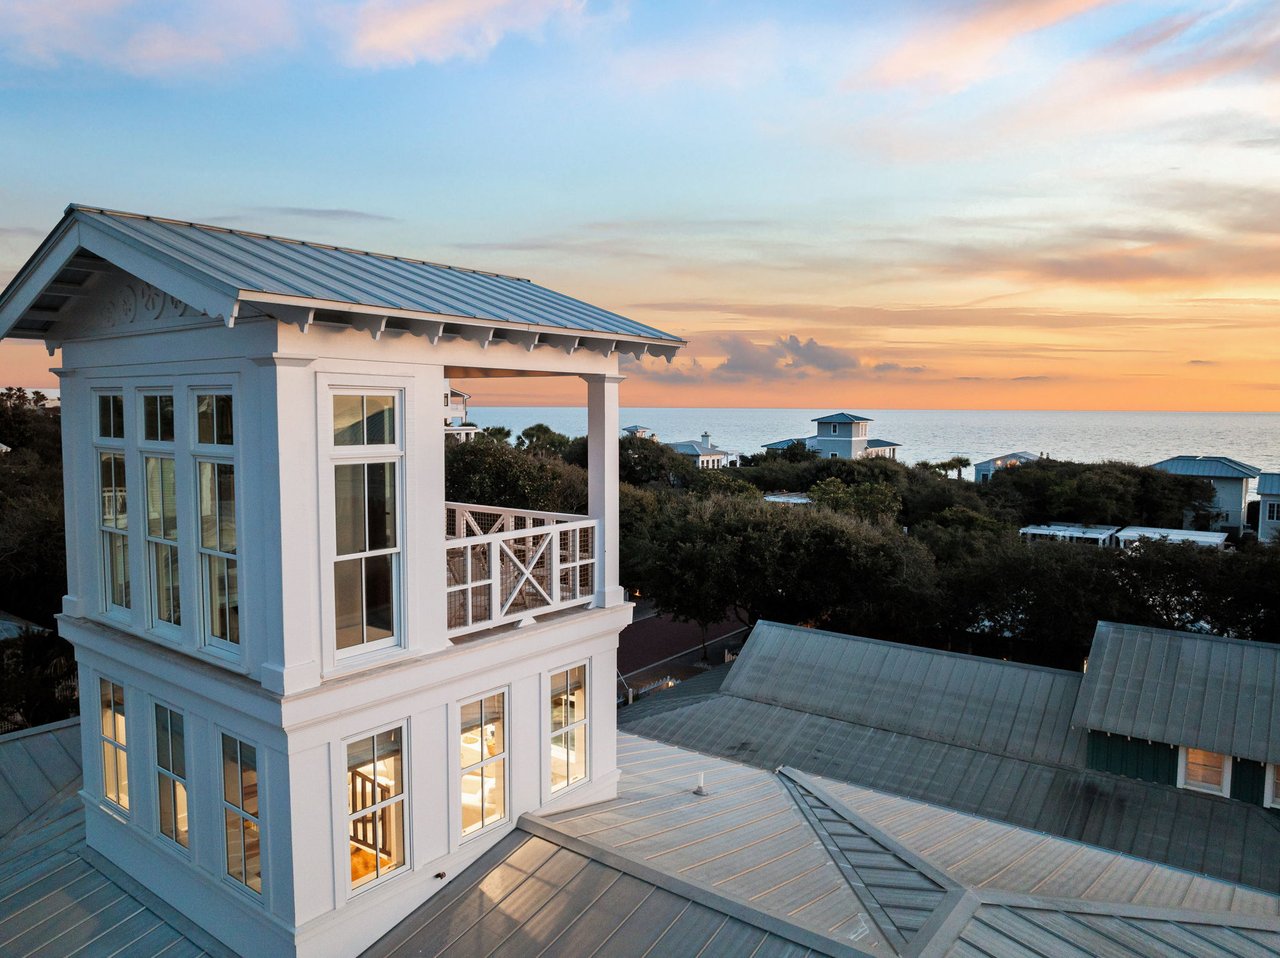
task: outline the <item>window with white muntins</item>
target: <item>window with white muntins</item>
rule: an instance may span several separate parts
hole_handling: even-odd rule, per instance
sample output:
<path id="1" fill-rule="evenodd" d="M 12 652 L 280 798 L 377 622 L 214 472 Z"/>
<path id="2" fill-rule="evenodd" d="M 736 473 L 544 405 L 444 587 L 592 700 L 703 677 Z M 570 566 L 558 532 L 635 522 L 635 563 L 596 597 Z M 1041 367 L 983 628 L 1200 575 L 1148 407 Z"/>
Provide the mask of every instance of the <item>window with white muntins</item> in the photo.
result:
<path id="1" fill-rule="evenodd" d="M 1231 772 L 1231 756 L 1219 753 L 1185 746 L 1179 748 L 1178 787 L 1224 796 L 1230 796 Z"/>
<path id="2" fill-rule="evenodd" d="M 202 592 L 203 643 L 236 654 L 240 646 L 237 514 L 234 413 L 233 397 L 228 392 L 197 393 L 195 400 L 195 457 L 199 522 L 198 549 Z"/>
<path id="3" fill-rule="evenodd" d="M 398 726 L 346 743 L 347 774 L 346 779 L 351 887 L 355 889 L 376 881 L 406 864 L 406 800 L 404 758 L 404 727 Z"/>
<path id="4" fill-rule="evenodd" d="M 225 866 L 227 877 L 260 895 L 263 887 L 262 872 L 262 831 L 260 815 L 258 757 L 256 748 L 223 732 L 221 736 L 223 773 L 223 809 L 225 840 Z"/>
<path id="5" fill-rule="evenodd" d="M 158 823 L 159 833 L 184 849 L 189 847 L 189 827 L 185 743 L 185 722 L 183 714 L 158 703 L 154 707 L 156 739 L 156 768 Z"/>
<path id="6" fill-rule="evenodd" d="M 99 497 L 98 515 L 102 554 L 102 606 L 105 611 L 127 611 L 132 605 L 129 559 L 127 492 L 123 395 L 119 393 L 98 394 L 98 424 L 96 439 L 98 461 Z"/>
<path id="7" fill-rule="evenodd" d="M 129 809 L 129 785 L 124 686 L 104 678 L 100 678 L 100 732 L 104 797 L 124 811 Z"/>
<path id="8" fill-rule="evenodd" d="M 332 396 L 335 547 L 333 565 L 335 644 L 340 655 L 400 644 L 398 623 L 400 599 L 401 541 L 399 493 L 402 483 L 403 458 L 397 394 L 391 393 L 336 393 Z"/>
<path id="9" fill-rule="evenodd" d="M 461 814 L 461 835 L 467 836 L 506 818 L 507 765 L 505 691 L 499 691 L 462 704 L 460 708 Z"/>
<path id="10" fill-rule="evenodd" d="M 550 789 L 554 793 L 587 778 L 588 703 L 587 698 L 587 667 L 584 663 L 550 674 L 550 740 L 549 744 L 550 764 Z"/>
<path id="11" fill-rule="evenodd" d="M 166 393 L 144 393 L 141 397 L 143 418 L 142 441 L 146 502 L 146 528 L 150 626 L 158 632 L 177 635 L 182 622 L 182 605 L 180 591 L 180 557 L 177 489 L 174 444 L 173 395 Z"/>

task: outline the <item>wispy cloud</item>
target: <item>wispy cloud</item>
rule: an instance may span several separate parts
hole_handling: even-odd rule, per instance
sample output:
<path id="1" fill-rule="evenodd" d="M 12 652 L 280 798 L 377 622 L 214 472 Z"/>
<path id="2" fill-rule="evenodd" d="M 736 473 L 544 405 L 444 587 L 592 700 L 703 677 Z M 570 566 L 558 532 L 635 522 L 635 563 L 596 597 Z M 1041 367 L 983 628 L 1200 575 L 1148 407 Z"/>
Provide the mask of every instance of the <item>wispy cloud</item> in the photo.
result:
<path id="1" fill-rule="evenodd" d="M 346 55 L 350 62 L 363 66 L 403 65 L 421 61 L 439 63 L 454 59 L 483 59 L 508 35 L 536 35 L 556 18 L 574 18 L 583 14 L 586 0 L 363 0 L 341 17 L 350 29 L 350 40 Z"/>
<path id="2" fill-rule="evenodd" d="M 397 222 L 399 218 L 383 214 L 356 209 L 295 206 L 266 206 L 253 208 L 255 212 L 314 220 L 379 222 Z"/>
<path id="3" fill-rule="evenodd" d="M 784 52 L 784 41 L 774 23 L 761 23 L 730 30 L 707 33 L 654 44 L 631 47 L 622 51 L 613 59 L 612 70 L 618 81 L 631 89 L 652 90 L 690 83 L 735 90 L 769 79 L 777 75 Z"/>

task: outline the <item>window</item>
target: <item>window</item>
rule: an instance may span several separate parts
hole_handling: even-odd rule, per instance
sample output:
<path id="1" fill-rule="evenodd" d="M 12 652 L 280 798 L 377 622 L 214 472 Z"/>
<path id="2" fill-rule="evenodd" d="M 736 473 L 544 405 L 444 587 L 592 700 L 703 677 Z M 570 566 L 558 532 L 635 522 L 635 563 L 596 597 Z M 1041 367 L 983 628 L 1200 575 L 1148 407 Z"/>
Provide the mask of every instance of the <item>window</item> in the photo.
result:
<path id="1" fill-rule="evenodd" d="M 582 664 L 563 671 L 552 673 L 550 677 L 550 748 L 551 792 L 557 791 L 586 778 L 587 770 L 587 712 L 586 665 Z"/>
<path id="2" fill-rule="evenodd" d="M 98 437 L 105 439 L 124 439 L 124 424 L 123 395 L 118 394 L 98 394 Z"/>
<path id="3" fill-rule="evenodd" d="M 347 744 L 348 833 L 352 888 L 359 888 L 405 865 L 405 781 L 403 761 L 403 728 L 397 727 Z"/>
<path id="4" fill-rule="evenodd" d="M 146 483 L 147 515 L 147 540 L 150 559 L 151 610 L 152 622 L 180 626 L 181 614 L 175 463 L 171 457 L 146 456 L 144 460 Z"/>
<path id="5" fill-rule="evenodd" d="M 1275 808 L 1280 808 L 1280 764 L 1269 764 L 1265 766 L 1264 805 Z"/>
<path id="6" fill-rule="evenodd" d="M 129 609 L 131 602 L 127 524 L 127 495 L 124 454 L 120 452 L 99 451 L 100 500 L 100 529 L 102 537 L 103 576 L 105 605 L 109 608 Z"/>
<path id="7" fill-rule="evenodd" d="M 1267 521 L 1276 522 L 1280 522 L 1280 501 L 1272 501 L 1267 503 L 1267 509 L 1266 513 Z"/>
<path id="8" fill-rule="evenodd" d="M 144 421 L 144 435 L 147 441 L 174 442 L 174 400 L 172 395 L 143 395 Z"/>
<path id="9" fill-rule="evenodd" d="M 461 810 L 462 834 L 466 836 L 506 817 L 505 796 L 506 783 L 505 692 L 499 692 L 461 705 Z"/>
<path id="10" fill-rule="evenodd" d="M 127 749 L 124 687 L 106 679 L 100 678 L 101 740 L 104 797 L 125 811 L 129 808 Z"/>
<path id="11" fill-rule="evenodd" d="M 1189 747 L 1181 747 L 1180 752 L 1180 761 L 1178 785 L 1185 788 L 1226 796 L 1230 795 L 1231 763 L 1231 756 Z"/>
<path id="12" fill-rule="evenodd" d="M 156 774 L 158 794 L 159 829 L 162 834 L 183 848 L 189 847 L 189 832 L 187 790 L 185 771 L 185 739 L 183 714 L 156 703 L 155 708 L 156 749 Z"/>
<path id="13" fill-rule="evenodd" d="M 394 396 L 364 395 L 334 395 L 333 400 L 334 446 L 343 453 L 352 452 L 334 463 L 334 509 L 335 521 L 334 604 L 336 648 L 340 651 L 366 649 L 372 645 L 396 644 L 400 567 L 398 491 L 399 450 L 396 444 L 396 404 Z"/>
<path id="14" fill-rule="evenodd" d="M 222 739 L 225 835 L 226 839 L 226 874 L 260 895 L 262 891 L 261 848 L 261 829 L 259 813 L 259 780 L 255 748 L 224 733 Z"/>
<path id="15" fill-rule="evenodd" d="M 229 446 L 234 444 L 233 414 L 232 395 L 224 393 L 198 395 L 196 401 L 197 443 L 201 445 L 224 445 Z"/>
<path id="16" fill-rule="evenodd" d="M 837 426 L 838 425 L 834 424 L 834 423 L 830 425 L 830 430 L 832 435 L 836 435 L 838 431 Z"/>
<path id="17" fill-rule="evenodd" d="M 239 620 L 235 470 L 234 463 L 209 461 L 199 458 L 197 465 L 200 535 L 199 549 L 204 600 L 204 624 L 206 641 L 236 647 L 240 644 Z"/>

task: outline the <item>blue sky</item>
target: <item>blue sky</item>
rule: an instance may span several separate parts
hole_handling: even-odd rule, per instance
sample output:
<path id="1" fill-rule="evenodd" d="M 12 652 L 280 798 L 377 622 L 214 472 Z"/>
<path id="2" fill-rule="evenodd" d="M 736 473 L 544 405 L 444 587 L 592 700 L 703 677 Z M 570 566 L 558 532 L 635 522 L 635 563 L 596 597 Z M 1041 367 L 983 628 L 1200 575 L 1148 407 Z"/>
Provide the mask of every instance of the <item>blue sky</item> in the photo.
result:
<path id="1" fill-rule="evenodd" d="M 1270 343 L 1280 291 L 1275 213 L 1280 213 L 1280 12 L 1272 2 L 1052 0 L 878 3 L 579 2 L 575 0 L 386 0 L 174 2 L 0 0 L 0 281 L 10 276 L 72 201 L 316 239 L 525 275 L 690 338 L 691 348 L 673 367 L 633 367 L 629 402 L 732 405 L 761 387 L 782 387 L 793 405 L 1276 409 L 1279 347 Z M 25 346 L 0 345 L 1 380 L 48 385 L 47 362 Z"/>

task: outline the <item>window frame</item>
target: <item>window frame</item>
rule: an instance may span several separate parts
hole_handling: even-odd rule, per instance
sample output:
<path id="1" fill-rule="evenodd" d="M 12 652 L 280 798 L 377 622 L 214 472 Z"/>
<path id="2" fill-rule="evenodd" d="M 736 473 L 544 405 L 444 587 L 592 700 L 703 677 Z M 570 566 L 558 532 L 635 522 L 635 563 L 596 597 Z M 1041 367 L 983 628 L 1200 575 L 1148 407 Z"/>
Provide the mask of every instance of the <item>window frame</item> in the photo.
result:
<path id="1" fill-rule="evenodd" d="M 1177 787 L 1203 794 L 1229 798 L 1231 793 L 1232 771 L 1233 757 L 1228 754 L 1212 752 L 1205 748 L 1196 750 L 1222 755 L 1224 760 L 1223 765 L 1223 781 L 1220 789 L 1215 789 L 1187 782 L 1187 761 L 1189 749 L 1197 747 L 1185 746 L 1179 746 L 1177 781 Z"/>
<path id="2" fill-rule="evenodd" d="M 355 897 L 374 887 L 380 887 L 402 874 L 411 874 L 413 870 L 411 804 L 409 799 L 411 783 L 409 718 L 401 718 L 340 740 L 341 768 L 339 779 L 339 791 L 344 798 L 347 794 L 347 778 L 349 766 L 348 750 L 350 745 L 365 739 L 374 738 L 376 762 L 376 740 L 378 735 L 398 728 L 401 734 L 400 755 L 402 780 L 400 793 L 357 811 L 343 810 L 343 797 L 339 798 L 339 814 L 334 818 L 340 822 L 340 846 L 337 861 L 347 863 L 343 885 L 348 898 Z M 375 814 L 398 803 L 402 805 L 402 840 L 404 852 L 404 863 L 357 886 L 353 884 L 350 872 L 350 826 L 356 819 Z"/>
<path id="3" fill-rule="evenodd" d="M 407 648 L 404 577 L 406 557 L 406 458 L 405 425 L 406 389 L 398 386 L 334 384 L 321 388 L 326 410 L 319 420 L 319 427 L 325 431 L 321 438 L 322 459 L 327 475 L 324 491 L 329 504 L 322 518 L 326 539 L 324 580 L 327 596 L 326 647 L 338 667 L 371 655 Z M 343 465 L 391 464 L 395 487 L 395 547 L 339 554 L 336 529 L 337 513 L 337 468 Z M 393 627 L 391 636 L 345 648 L 338 648 L 338 595 L 336 572 L 339 562 L 361 559 L 361 631 L 367 630 L 367 609 L 363 589 L 365 560 L 391 555 L 391 608 Z M 391 443 L 354 445 L 338 445 L 334 440 L 333 401 L 339 396 L 384 397 L 392 399 L 395 441 Z M 363 473 L 367 495 L 367 468 Z"/>
<path id="4" fill-rule="evenodd" d="M 156 810 L 154 834 L 168 847 L 189 858 L 193 858 L 194 822 L 197 816 L 192 813 L 189 752 L 189 725 L 186 712 L 158 698 L 152 698 L 151 718 L 155 734 L 153 741 L 155 748 L 152 765 L 156 786 Z M 161 822 L 159 790 L 167 778 L 171 788 L 181 784 L 187 800 L 187 842 L 184 846 L 175 836 L 169 836 L 164 830 Z M 177 715 L 182 719 L 184 729 L 182 739 L 183 770 L 187 773 L 181 776 L 162 765 L 159 752 L 159 709 L 164 709 L 170 716 Z M 172 719 L 170 718 L 168 745 L 172 753 Z M 176 834 L 176 797 L 175 793 L 175 830 Z"/>
<path id="5" fill-rule="evenodd" d="M 591 781 L 592 765 L 590 756 L 592 695 L 591 686 L 591 661 L 589 658 L 572 662 L 563 667 L 550 669 L 545 674 L 546 680 L 544 688 L 543 701 L 547 710 L 544 714 L 546 721 L 546 733 L 544 739 L 548 764 L 545 786 L 547 797 L 558 797 Z M 562 673 L 566 675 L 566 695 L 568 687 L 568 676 L 577 668 L 583 668 L 583 694 L 584 704 L 582 718 L 555 729 L 553 717 L 554 676 Z M 575 781 L 567 781 L 557 788 L 552 775 L 553 764 L 552 751 L 555 739 L 571 731 L 581 732 L 583 741 L 582 750 L 583 776 Z"/>
<path id="6" fill-rule="evenodd" d="M 93 448 L 95 457 L 95 486 L 97 490 L 95 524 L 99 542 L 98 579 L 99 611 L 110 618 L 130 622 L 136 605 L 136 585 L 133 574 L 128 500 L 131 496 L 128 476 L 129 472 L 128 421 L 125 406 L 125 389 L 113 388 L 93 390 L 95 413 Z M 124 527 L 107 525 L 103 517 L 102 459 L 107 455 L 118 457 L 120 474 L 125 492 L 126 512 Z M 114 596 L 111 553 L 111 538 L 121 538 L 124 548 L 124 582 L 127 592 L 128 605 L 117 605 L 113 600 Z M 101 402 L 104 398 L 120 400 L 119 419 L 120 436 L 106 436 L 101 433 Z"/>
<path id="7" fill-rule="evenodd" d="M 1266 521 L 1271 522 L 1280 522 L 1280 500 L 1266 502 Z"/>
<path id="8" fill-rule="evenodd" d="M 184 628 L 182 583 L 183 565 L 182 529 L 184 516 L 179 499 L 179 463 L 175 450 L 155 444 L 139 444 L 138 451 L 141 461 L 141 473 L 143 481 L 143 527 L 141 531 L 144 548 L 147 593 L 147 603 L 144 611 L 146 628 L 150 633 L 172 641 L 182 641 Z M 147 469 L 148 460 L 167 461 L 171 463 L 173 472 L 174 515 L 173 538 L 152 535 L 150 528 L 151 495 Z M 178 598 L 178 623 L 169 622 L 159 616 L 159 586 L 155 556 L 157 547 L 171 548 L 176 558 L 177 571 L 172 587 Z"/>
<path id="9" fill-rule="evenodd" d="M 114 811 L 127 816 L 131 814 L 128 732 L 128 690 L 123 682 L 119 682 L 104 675 L 98 675 L 99 694 L 98 701 L 98 732 L 102 798 L 111 805 Z M 102 695 L 105 686 L 111 689 L 113 725 L 113 733 L 110 737 L 103 729 Z M 115 776 L 117 785 L 114 799 L 108 792 L 106 756 L 108 749 L 112 750 L 116 766 Z M 117 716 L 124 729 L 124 742 L 114 738 L 115 720 Z M 123 793 L 124 801 L 120 801 L 121 790 L 119 786 L 121 764 L 125 773 Z M 119 713 L 115 710 L 115 689 L 119 689 L 120 697 Z"/>
<path id="10" fill-rule="evenodd" d="M 511 774 L 510 705 L 511 685 L 503 685 L 460 700 L 456 704 L 456 720 L 453 739 L 458 751 L 458 760 L 452 763 L 456 774 L 453 798 L 458 817 L 458 827 L 454 839 L 461 844 L 465 844 L 511 821 L 511 803 L 510 788 Z M 503 726 L 502 751 L 494 755 L 482 757 L 480 761 L 464 767 L 461 760 L 461 739 L 463 732 L 462 714 L 465 707 L 499 694 L 503 697 Z M 463 831 L 462 806 L 462 789 L 463 777 L 467 773 L 499 762 L 503 763 L 502 785 L 503 807 L 501 816 L 485 823 L 483 816 L 483 797 L 481 801 L 481 825 L 469 832 Z"/>
<path id="11" fill-rule="evenodd" d="M 194 539 L 193 552 L 196 562 L 195 579 L 197 584 L 199 621 L 196 630 L 202 648 L 234 662 L 242 660 L 244 643 L 243 612 L 243 579 L 240 573 L 243 558 L 242 537 L 242 500 L 240 478 L 240 404 L 233 386 L 192 385 L 188 391 L 190 441 L 188 445 L 192 463 Z M 232 471 L 233 521 L 235 533 L 235 551 L 229 552 L 204 546 L 201 510 L 201 469 L 203 464 L 211 464 L 216 474 L 218 465 L 229 465 Z M 214 636 L 212 626 L 214 613 L 210 585 L 211 568 L 214 558 L 235 564 L 236 574 L 236 642 Z M 201 397 L 227 397 L 231 404 L 231 443 L 204 443 L 200 441 L 199 410 Z M 215 441 L 217 435 L 215 418 Z"/>
<path id="12" fill-rule="evenodd" d="M 1280 789 L 1277 789 L 1277 779 L 1280 775 L 1280 763 L 1264 763 L 1265 773 L 1263 806 L 1269 808 L 1280 808 Z"/>
<path id="13" fill-rule="evenodd" d="M 269 883 L 266 832 L 263 820 L 265 807 L 265 753 L 260 744 L 240 737 L 240 733 L 219 726 L 216 730 L 216 758 L 219 768 L 218 780 L 219 830 L 221 837 L 221 880 L 258 902 L 265 904 Z M 243 855 L 243 821 L 248 820 L 258 827 L 258 875 L 260 888 L 256 889 L 230 872 L 230 853 L 226 825 L 226 818 L 228 811 L 240 817 L 241 823 L 241 838 Z M 237 744 L 237 767 L 240 783 L 240 800 L 243 804 L 243 774 L 242 747 L 247 746 L 254 749 L 258 813 L 254 815 L 226 801 L 226 764 L 224 756 L 224 739 L 230 739 Z"/>

